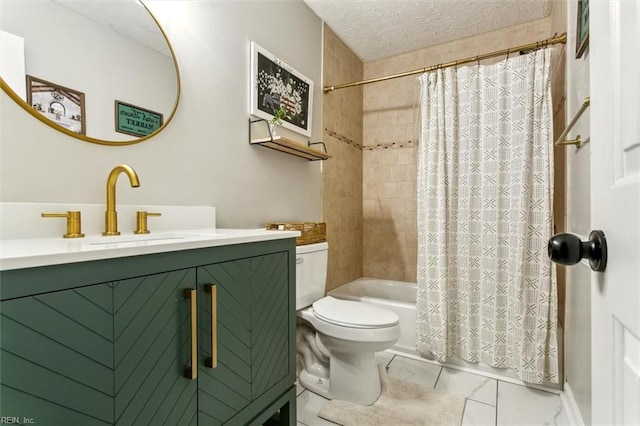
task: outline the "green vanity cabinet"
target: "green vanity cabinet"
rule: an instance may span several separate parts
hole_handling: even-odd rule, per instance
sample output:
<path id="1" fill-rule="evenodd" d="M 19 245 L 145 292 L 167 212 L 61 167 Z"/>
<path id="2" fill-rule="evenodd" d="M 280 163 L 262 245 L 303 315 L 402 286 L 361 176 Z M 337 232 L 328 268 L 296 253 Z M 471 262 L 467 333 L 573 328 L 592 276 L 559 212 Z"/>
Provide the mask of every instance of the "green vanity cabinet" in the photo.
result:
<path id="1" fill-rule="evenodd" d="M 237 424 L 242 424 L 248 420 L 243 410 L 252 404 L 256 406 L 263 404 L 261 397 L 272 392 L 280 393 L 287 388 L 290 372 L 290 347 L 288 265 L 288 253 L 281 252 L 237 261 L 215 264 L 198 268 L 199 301 L 201 314 L 199 324 L 199 342 L 205 359 L 211 357 L 211 306 L 212 296 L 204 291 L 204 284 L 215 284 L 217 324 L 217 365 L 214 369 L 201 364 L 198 376 L 199 424 L 218 425 L 230 420 Z"/>
<path id="2" fill-rule="evenodd" d="M 195 269 L 187 269 L 7 300 L 2 302 L 0 343 L 2 354 L 0 371 L 2 416 L 33 418 L 37 424 L 83 425 L 102 424 L 186 424 L 182 420 L 195 418 L 195 407 L 188 413 L 189 402 L 195 399 L 197 384 L 182 377 L 184 365 L 190 362 L 188 344 L 190 331 L 188 325 L 189 308 L 182 295 L 182 288 L 195 283 Z"/>
<path id="3" fill-rule="evenodd" d="M 194 268 L 156 274 L 120 281 L 113 284 L 114 334 L 114 410 L 116 425 L 151 424 L 183 425 L 196 424 L 197 399 L 197 382 L 184 378 L 184 369 L 191 363 L 190 342 L 191 338 L 189 301 L 183 297 L 184 288 L 193 288 L 196 277 Z"/>
<path id="4" fill-rule="evenodd" d="M 0 272 L 0 416 L 11 417 L 41 425 L 101 425 L 168 424 L 173 425 L 262 424 L 280 409 L 281 424 L 293 424 L 295 420 L 295 247 L 293 239 L 258 242 Z M 197 377 L 191 380 L 185 374 L 192 364 L 192 323 L 197 327 Z M 197 290 L 197 308 L 194 313 L 184 289 Z M 206 363 L 213 345 L 217 354 L 215 368 Z M 205 290 L 205 284 L 215 284 L 215 300 Z M 212 340 L 212 301 L 214 305 L 216 339 Z"/>
<path id="5" fill-rule="evenodd" d="M 2 350 L 0 356 L 0 378 L 2 385 L 0 392 L 0 408 L 2 416 L 23 419 L 32 419 L 37 424 L 113 424 L 113 413 L 111 401 L 113 397 L 113 322 L 111 314 L 112 288 L 108 283 L 75 290 L 68 290 L 5 301 L 1 303 L 0 345 Z"/>

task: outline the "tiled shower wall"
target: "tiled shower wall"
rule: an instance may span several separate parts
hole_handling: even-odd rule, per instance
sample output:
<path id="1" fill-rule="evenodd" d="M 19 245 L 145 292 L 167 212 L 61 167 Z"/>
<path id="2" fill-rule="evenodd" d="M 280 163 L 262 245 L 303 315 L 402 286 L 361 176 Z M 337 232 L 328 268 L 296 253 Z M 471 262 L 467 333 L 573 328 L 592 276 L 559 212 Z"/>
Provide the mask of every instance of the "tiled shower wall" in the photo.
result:
<path id="1" fill-rule="evenodd" d="M 362 276 L 362 228 L 363 218 L 362 195 L 363 191 L 362 178 L 362 107 L 363 103 L 362 88 L 350 88 L 325 94 L 323 101 L 323 120 L 324 126 L 323 139 L 332 158 L 323 162 L 323 219 L 327 224 L 327 238 L 329 246 L 328 272 L 326 290 L 330 290 Z M 324 28 L 323 79 L 325 85 L 333 85 L 363 79 L 363 64 L 358 58 L 335 34 L 326 24 Z"/>
<path id="2" fill-rule="evenodd" d="M 363 127 L 363 274 L 367 276 L 412 282 L 416 282 L 417 245 L 416 192 L 416 148 L 419 132 L 419 84 L 417 75 L 364 86 Z M 364 78 L 368 79 L 407 71 L 549 38 L 552 34 L 550 17 L 467 38 L 364 64 Z"/>

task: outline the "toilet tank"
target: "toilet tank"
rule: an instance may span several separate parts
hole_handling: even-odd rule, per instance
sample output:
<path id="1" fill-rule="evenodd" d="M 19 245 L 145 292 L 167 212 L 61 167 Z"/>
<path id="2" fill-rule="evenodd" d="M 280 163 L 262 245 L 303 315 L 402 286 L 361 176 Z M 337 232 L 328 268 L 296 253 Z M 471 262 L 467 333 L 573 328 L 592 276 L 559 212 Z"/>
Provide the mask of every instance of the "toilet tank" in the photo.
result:
<path id="1" fill-rule="evenodd" d="M 309 244 L 296 247 L 296 311 L 309 306 L 314 302 L 324 297 L 327 273 L 328 247 L 328 243 L 324 242 L 323 243 Z"/>

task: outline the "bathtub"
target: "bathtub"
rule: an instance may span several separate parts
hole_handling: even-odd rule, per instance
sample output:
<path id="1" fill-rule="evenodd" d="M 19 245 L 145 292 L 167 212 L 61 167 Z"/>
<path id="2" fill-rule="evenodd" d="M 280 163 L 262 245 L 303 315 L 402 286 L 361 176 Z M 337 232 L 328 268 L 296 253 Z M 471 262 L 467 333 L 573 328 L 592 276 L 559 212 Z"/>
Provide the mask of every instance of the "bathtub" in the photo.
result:
<path id="1" fill-rule="evenodd" d="M 356 300 L 381 306 L 394 312 L 398 315 L 401 328 L 401 336 L 393 347 L 389 351 L 429 362 L 515 383 L 522 384 L 513 371 L 509 369 L 498 369 L 482 363 L 470 363 L 456 357 L 449 358 L 445 364 L 423 358 L 417 351 L 416 314 L 417 283 L 362 277 L 330 291 L 327 295 L 343 299 Z M 558 341 L 559 377 L 559 384 L 545 382 L 542 386 L 532 385 L 546 390 L 550 389 L 560 389 L 563 382 L 563 329 L 558 321 L 557 337 Z"/>

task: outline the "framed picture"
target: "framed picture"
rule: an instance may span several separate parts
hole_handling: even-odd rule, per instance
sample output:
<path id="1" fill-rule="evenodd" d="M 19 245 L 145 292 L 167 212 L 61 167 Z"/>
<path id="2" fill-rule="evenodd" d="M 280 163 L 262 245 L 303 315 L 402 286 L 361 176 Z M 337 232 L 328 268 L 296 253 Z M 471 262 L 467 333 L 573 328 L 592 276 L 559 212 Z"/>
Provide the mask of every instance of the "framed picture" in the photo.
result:
<path id="1" fill-rule="evenodd" d="M 580 58 L 588 47 L 589 41 L 589 0 L 578 0 L 577 19 L 576 42 L 576 59 Z"/>
<path id="2" fill-rule="evenodd" d="M 84 93 L 50 82 L 28 75 L 27 76 L 27 103 L 44 116 L 59 125 L 73 132 L 81 134 L 86 134 L 85 116 L 85 97 Z"/>
<path id="3" fill-rule="evenodd" d="M 163 114 L 115 100 L 115 131 L 117 132 L 140 137 L 146 136 L 158 130 L 163 124 Z"/>
<path id="4" fill-rule="evenodd" d="M 251 46 L 251 108 L 251 114 L 257 117 L 271 120 L 279 109 L 283 109 L 285 114 L 282 120 L 282 126 L 309 137 L 311 136 L 313 93 L 313 82 L 308 78 L 280 60 L 252 41 Z"/>

